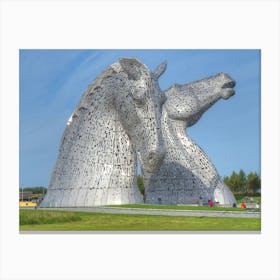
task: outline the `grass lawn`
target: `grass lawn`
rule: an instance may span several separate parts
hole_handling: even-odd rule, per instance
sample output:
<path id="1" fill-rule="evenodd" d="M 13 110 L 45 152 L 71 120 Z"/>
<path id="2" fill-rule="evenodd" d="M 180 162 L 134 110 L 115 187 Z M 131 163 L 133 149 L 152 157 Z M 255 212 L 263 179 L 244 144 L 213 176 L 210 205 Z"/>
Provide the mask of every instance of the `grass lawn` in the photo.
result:
<path id="1" fill-rule="evenodd" d="M 189 206 L 165 205 L 159 205 L 139 204 L 131 204 L 123 205 L 125 204 L 121 205 L 110 205 L 109 207 L 131 208 L 136 208 L 155 209 L 160 209 L 179 210 L 198 210 L 217 211 L 247 211 L 247 209 L 241 208 L 225 207 L 213 206 L 215 207 L 203 206 Z"/>
<path id="2" fill-rule="evenodd" d="M 261 225 L 261 220 L 258 218 L 233 218 L 199 217 L 159 216 L 147 215 L 110 214 L 88 212 L 84 212 L 47 210 L 28 210 L 20 209 L 20 231 L 260 231 Z"/>
<path id="3" fill-rule="evenodd" d="M 248 198 L 253 197 L 253 201 L 252 202 L 248 201 L 246 202 L 249 203 L 247 202 L 252 203 L 256 203 L 261 201 L 261 196 L 259 195 L 257 196 L 247 195 Z M 239 205 L 241 203 L 245 201 L 244 200 L 245 195 L 235 195 L 236 200 Z"/>

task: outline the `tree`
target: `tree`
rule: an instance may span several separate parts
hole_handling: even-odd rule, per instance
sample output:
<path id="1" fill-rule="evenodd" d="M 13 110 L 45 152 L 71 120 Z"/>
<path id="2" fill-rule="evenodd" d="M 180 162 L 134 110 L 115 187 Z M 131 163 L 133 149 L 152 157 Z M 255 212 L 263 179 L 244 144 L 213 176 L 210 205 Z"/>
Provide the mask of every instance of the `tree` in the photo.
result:
<path id="1" fill-rule="evenodd" d="M 231 186 L 230 179 L 228 176 L 224 176 L 223 181 L 231 190 Z"/>
<path id="2" fill-rule="evenodd" d="M 224 183 L 229 187 L 232 192 L 239 192 L 247 195 L 248 191 L 254 194 L 261 188 L 261 181 L 259 175 L 255 172 L 256 173 L 250 172 L 247 177 L 245 173 L 242 169 L 241 169 L 238 174 L 234 171 L 232 173 L 230 177 L 226 176 L 223 179 Z"/>
<path id="3" fill-rule="evenodd" d="M 254 173 L 250 172 L 247 177 L 247 184 L 246 184 L 248 191 L 252 192 L 253 194 L 257 194 L 256 193 L 261 187 L 261 180 L 259 176 L 256 172 Z"/>
<path id="4" fill-rule="evenodd" d="M 143 196 L 144 196 L 145 192 L 144 184 L 143 179 L 143 177 L 139 175 L 137 177 L 137 184 L 140 191 Z"/>
<path id="5" fill-rule="evenodd" d="M 234 171 L 233 171 L 230 177 L 225 177 L 224 180 L 225 184 L 230 188 L 232 192 L 237 192 L 238 190 L 238 176 L 236 172 Z"/>
<path id="6" fill-rule="evenodd" d="M 34 194 L 40 194 L 44 193 L 45 194 L 47 190 L 47 188 L 46 187 L 42 187 L 38 186 L 39 187 L 22 187 L 21 186 L 20 191 L 24 190 L 22 191 L 30 191 Z"/>
<path id="7" fill-rule="evenodd" d="M 238 177 L 238 181 L 237 183 L 238 187 L 238 191 L 245 193 L 247 193 L 247 188 L 246 186 L 247 180 L 245 172 L 241 169 L 239 172 Z"/>
<path id="8" fill-rule="evenodd" d="M 246 193 L 247 190 L 246 185 L 247 180 L 245 172 L 241 169 L 238 174 L 234 171 L 232 173 L 230 177 L 226 176 L 224 178 L 224 183 L 230 188 L 232 192 L 241 192 Z"/>

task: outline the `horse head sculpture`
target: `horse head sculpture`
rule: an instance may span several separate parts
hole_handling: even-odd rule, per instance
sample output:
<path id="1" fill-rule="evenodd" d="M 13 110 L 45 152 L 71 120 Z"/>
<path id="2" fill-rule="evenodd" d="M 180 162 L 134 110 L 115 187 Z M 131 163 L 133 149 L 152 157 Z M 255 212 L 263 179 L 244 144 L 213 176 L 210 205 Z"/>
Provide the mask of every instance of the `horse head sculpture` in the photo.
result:
<path id="1" fill-rule="evenodd" d="M 152 74 L 144 64 L 133 58 L 123 58 L 110 66 L 96 78 L 83 95 L 67 123 L 61 142 L 58 158 L 52 174 L 47 194 L 42 202 L 40 207 L 86 207 L 110 204 L 141 203 L 143 200 L 136 183 L 136 172 L 137 152 L 143 169 L 150 173 L 159 169 L 165 154 L 161 129 L 161 121 L 162 105 L 164 101 L 164 96 L 159 88 L 157 80 L 164 70 L 163 64 Z"/>
<path id="2" fill-rule="evenodd" d="M 184 120 L 187 126 L 188 127 L 194 124 L 198 121 L 205 111 L 220 99 L 227 99 L 234 95 L 235 91 L 234 92 L 235 81 L 228 75 L 224 73 L 220 73 L 220 74 L 193 82 L 182 85 L 174 85 L 164 92 L 168 101 L 165 103 L 165 107 L 171 119 Z"/>
<path id="3" fill-rule="evenodd" d="M 146 66 L 135 59 L 121 59 L 119 63 L 124 71 L 123 75 L 128 75 L 124 79 L 125 83 L 122 87 L 122 94 L 116 94 L 114 99 L 115 105 L 123 127 L 130 138 L 135 149 L 138 153 L 142 168 L 144 170 L 151 172 L 158 170 L 165 154 L 160 124 L 162 105 L 164 101 L 164 95 L 159 88 L 157 79 L 162 73 L 162 71 L 156 75 L 150 72 Z"/>
<path id="4" fill-rule="evenodd" d="M 163 106 L 162 119 L 162 129 L 167 153 L 163 163 L 159 171 L 152 173 L 144 172 L 144 183 L 146 190 L 146 203 L 179 204 L 197 203 L 198 200 L 202 199 L 206 200 L 210 199 L 219 201 L 222 204 L 232 205 L 236 201 L 232 193 L 222 181 L 214 165 L 207 156 L 205 152 L 190 138 L 186 132 L 186 128 L 193 125 L 200 119 L 204 112 L 220 99 L 229 99 L 234 93 L 235 82 L 231 77 L 221 72 L 220 74 L 197 81 L 181 85 L 175 85 L 165 91 L 166 101 Z"/>

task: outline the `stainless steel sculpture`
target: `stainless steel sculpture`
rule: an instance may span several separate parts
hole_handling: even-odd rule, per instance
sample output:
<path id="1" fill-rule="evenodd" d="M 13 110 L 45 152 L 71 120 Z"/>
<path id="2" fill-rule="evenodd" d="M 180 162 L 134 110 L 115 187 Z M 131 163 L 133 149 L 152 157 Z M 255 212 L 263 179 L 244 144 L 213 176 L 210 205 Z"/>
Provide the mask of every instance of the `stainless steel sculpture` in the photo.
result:
<path id="1" fill-rule="evenodd" d="M 135 59 L 123 58 L 110 66 L 91 84 L 81 98 L 78 105 L 70 117 L 62 137 L 58 158 L 53 171 L 47 193 L 40 207 L 86 207 L 110 204 L 144 203 L 136 183 L 136 151 L 144 171 L 151 172 L 158 170 L 165 154 L 160 125 L 161 111 L 164 97 L 159 88 L 157 80 L 164 70 L 164 64 L 159 66 L 153 74 L 147 67 Z"/>
<path id="2" fill-rule="evenodd" d="M 211 199 L 219 202 L 220 204 L 231 205 L 236 201 L 233 195 L 229 189 L 223 182 L 216 169 L 203 150 L 190 138 L 186 132 L 186 128 L 196 123 L 207 109 L 220 99 L 226 99 L 233 95 L 235 83 L 228 75 L 221 73 L 221 74 L 194 82 L 183 85 L 175 85 L 165 91 L 167 100 L 163 106 L 161 122 L 163 136 L 167 152 L 161 168 L 158 172 L 151 173 L 143 170 L 144 181 L 146 198 L 145 202 L 151 204 L 185 204 L 203 202 Z"/>
<path id="3" fill-rule="evenodd" d="M 181 204 L 196 203 L 203 200 L 213 199 L 223 204 L 231 205 L 236 202 L 232 193 L 223 183 L 214 166 L 203 151 L 186 133 L 186 128 L 196 123 L 206 110 L 221 98 L 226 99 L 233 95 L 235 82 L 226 74 L 221 74 L 195 82 L 182 85 L 176 85 L 163 92 L 159 88 L 158 79 L 166 68 L 166 62 L 162 63 L 153 73 L 144 65 L 134 58 L 123 58 L 110 66 L 95 79 L 82 96 L 77 107 L 72 114 L 67 124 L 62 138 L 57 161 L 53 170 L 47 194 L 39 207 L 85 207 L 114 204 L 144 203 L 143 199 L 138 189 L 136 181 L 136 171 L 137 153 L 143 173 L 146 197 L 144 202 L 155 204 Z"/>

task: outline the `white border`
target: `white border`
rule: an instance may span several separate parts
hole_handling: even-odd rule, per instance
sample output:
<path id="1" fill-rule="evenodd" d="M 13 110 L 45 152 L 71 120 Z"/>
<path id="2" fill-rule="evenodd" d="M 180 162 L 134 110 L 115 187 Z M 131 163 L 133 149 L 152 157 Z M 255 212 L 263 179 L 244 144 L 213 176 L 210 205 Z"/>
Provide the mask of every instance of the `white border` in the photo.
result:
<path id="1" fill-rule="evenodd" d="M 1 1 L 1 172 L 1 279 L 279 279 L 279 158 L 279 33 L 279 1 L 154 1 L 150 2 L 104 1 L 11 1 Z M 188 49 L 221 48 L 250 48 L 262 50 L 262 179 L 263 193 L 262 234 L 257 235 L 239 234 L 179 234 L 143 234 L 81 235 L 77 234 L 67 235 L 61 234 L 19 235 L 18 230 L 18 143 L 18 52 L 20 48 L 149 48 L 184 48 Z"/>

